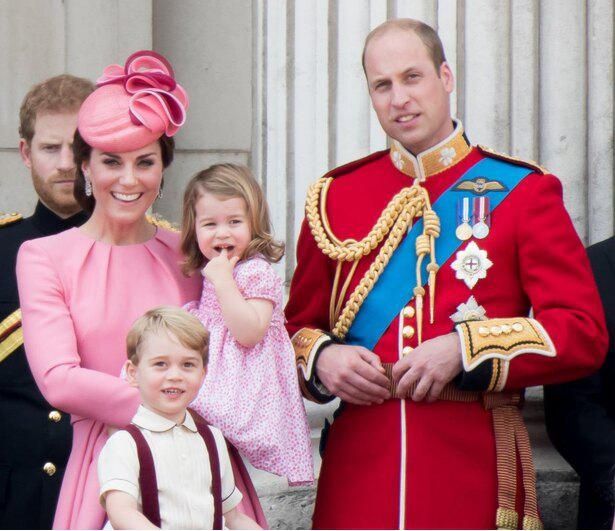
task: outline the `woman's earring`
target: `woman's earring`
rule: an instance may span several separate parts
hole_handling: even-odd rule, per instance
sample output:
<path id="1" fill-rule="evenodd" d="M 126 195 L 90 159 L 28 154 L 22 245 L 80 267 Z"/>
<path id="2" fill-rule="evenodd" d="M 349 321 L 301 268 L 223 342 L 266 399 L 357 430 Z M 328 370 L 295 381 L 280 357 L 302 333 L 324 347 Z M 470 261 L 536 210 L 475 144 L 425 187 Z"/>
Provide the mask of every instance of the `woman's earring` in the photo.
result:
<path id="1" fill-rule="evenodd" d="M 85 182 L 84 192 L 87 197 L 91 197 L 92 195 L 92 186 L 87 174 L 84 174 L 84 178 Z"/>
<path id="2" fill-rule="evenodd" d="M 161 199 L 163 196 L 163 190 L 161 186 L 157 195 L 157 199 Z"/>

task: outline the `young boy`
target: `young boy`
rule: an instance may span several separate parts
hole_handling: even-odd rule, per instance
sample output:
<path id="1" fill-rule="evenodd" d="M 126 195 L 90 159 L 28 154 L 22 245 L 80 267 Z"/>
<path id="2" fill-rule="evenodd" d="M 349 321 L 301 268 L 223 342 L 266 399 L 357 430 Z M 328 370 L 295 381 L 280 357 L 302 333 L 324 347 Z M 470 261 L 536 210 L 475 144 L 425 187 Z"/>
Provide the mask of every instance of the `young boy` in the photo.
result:
<path id="1" fill-rule="evenodd" d="M 160 516 L 160 528 L 165 529 L 211 529 L 214 524 L 214 500 L 212 492 L 212 470 L 205 440 L 199 433 L 195 421 L 186 408 L 196 396 L 204 380 L 208 356 L 208 333 L 197 318 L 178 308 L 160 307 L 149 311 L 135 322 L 127 337 L 128 360 L 125 366 L 128 382 L 139 389 L 143 403 L 132 420 L 145 439 L 153 458 Z M 142 494 L 140 487 L 140 464 L 135 437 L 124 429 L 111 436 L 101 451 L 98 462 L 101 502 L 114 529 L 148 529 L 157 528 L 144 514 Z M 220 467 L 222 510 L 227 528 L 233 529 L 261 529 L 255 522 L 235 509 L 243 496 L 235 486 L 229 457 L 223 435 L 217 428 L 209 427 L 214 436 Z"/>

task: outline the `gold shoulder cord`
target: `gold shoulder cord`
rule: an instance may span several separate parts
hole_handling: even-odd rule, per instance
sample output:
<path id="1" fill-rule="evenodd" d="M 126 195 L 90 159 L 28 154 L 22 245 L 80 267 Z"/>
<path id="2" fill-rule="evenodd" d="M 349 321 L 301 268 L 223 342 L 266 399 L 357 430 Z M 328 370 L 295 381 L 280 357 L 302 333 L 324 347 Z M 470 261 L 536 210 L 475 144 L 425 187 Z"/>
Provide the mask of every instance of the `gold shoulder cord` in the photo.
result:
<path id="1" fill-rule="evenodd" d="M 422 342 L 422 322 L 424 289 L 422 285 L 421 272 L 422 262 L 426 255 L 430 255 L 430 262 L 427 267 L 429 275 L 428 282 L 430 293 L 430 322 L 433 323 L 434 312 L 436 274 L 439 268 L 435 258 L 435 239 L 440 235 L 440 225 L 438 216 L 432 209 L 427 191 L 418 184 L 403 189 L 393 197 L 367 236 L 360 241 L 352 240 L 340 241 L 332 232 L 326 214 L 326 197 L 333 178 L 325 176 L 313 184 L 308 191 L 306 205 L 306 216 L 312 233 L 318 246 L 325 255 L 337 262 L 330 306 L 330 325 L 332 333 L 341 339 L 345 337 L 360 307 L 380 276 L 403 237 L 411 227 L 415 218 L 423 217 L 424 221 L 423 233 L 416 239 L 417 269 L 417 283 L 414 290 L 417 319 L 418 343 Z M 349 298 L 342 311 L 341 307 L 349 285 L 361 258 L 370 254 L 384 239 L 385 241 L 374 261 Z M 353 262 L 352 266 L 339 294 L 338 289 L 343 262 Z"/>

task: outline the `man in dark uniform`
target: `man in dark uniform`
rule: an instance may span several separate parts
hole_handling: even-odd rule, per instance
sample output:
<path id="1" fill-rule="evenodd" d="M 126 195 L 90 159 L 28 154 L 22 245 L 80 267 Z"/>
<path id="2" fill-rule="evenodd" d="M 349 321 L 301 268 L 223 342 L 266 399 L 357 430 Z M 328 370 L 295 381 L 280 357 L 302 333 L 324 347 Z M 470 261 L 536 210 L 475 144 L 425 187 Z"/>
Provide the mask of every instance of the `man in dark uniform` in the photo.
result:
<path id="1" fill-rule="evenodd" d="M 588 248 L 587 251 L 605 311 L 609 337 L 609 347 L 606 360 L 601 369 L 593 375 L 568 383 L 545 387 L 545 410 L 548 433 L 555 446 L 580 476 L 578 529 L 611 529 L 615 508 L 615 497 L 613 481 L 615 476 L 615 288 L 615 236 Z"/>
<path id="2" fill-rule="evenodd" d="M 73 195 L 75 173 L 72 145 L 79 106 L 93 89 L 91 81 L 68 75 L 60 75 L 34 86 L 25 97 L 20 110 L 20 153 L 25 165 L 30 169 L 34 187 L 39 199 L 33 215 L 25 220 L 17 213 L 0 215 L 0 433 L 0 528 L 35 529 L 51 529 L 62 478 L 70 450 L 72 432 L 69 416 L 52 408 L 42 397 L 31 374 L 22 344 L 21 319 L 15 273 L 17 251 L 24 241 L 57 233 L 81 224 L 87 219 Z"/>

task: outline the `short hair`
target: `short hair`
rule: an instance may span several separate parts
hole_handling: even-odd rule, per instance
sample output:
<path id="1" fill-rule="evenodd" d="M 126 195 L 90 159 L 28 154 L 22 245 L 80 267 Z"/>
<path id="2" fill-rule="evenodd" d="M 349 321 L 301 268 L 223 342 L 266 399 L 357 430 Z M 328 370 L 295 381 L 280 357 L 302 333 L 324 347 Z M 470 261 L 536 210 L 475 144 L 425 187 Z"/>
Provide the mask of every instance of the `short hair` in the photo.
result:
<path id="1" fill-rule="evenodd" d="M 35 132 L 35 123 L 37 115 L 43 113 L 57 113 L 78 111 L 82 103 L 94 89 L 94 84 L 89 80 L 67 74 L 63 74 L 46 80 L 33 86 L 26 95 L 21 105 L 19 115 L 20 120 L 19 135 L 30 145 Z"/>
<path id="2" fill-rule="evenodd" d="M 365 67 L 365 58 L 367 47 L 370 41 L 376 37 L 384 34 L 392 29 L 396 29 L 413 33 L 417 35 L 423 43 L 428 51 L 437 73 L 440 74 L 440 67 L 446 60 L 443 46 L 440 38 L 435 30 L 430 26 L 421 21 L 408 18 L 402 18 L 388 20 L 373 29 L 367 36 L 365 40 L 362 56 L 362 62 L 364 73 L 367 75 Z"/>
<path id="3" fill-rule="evenodd" d="M 181 250 L 185 258 L 182 265 L 182 269 L 185 274 L 189 275 L 202 268 L 206 261 L 199 248 L 195 230 L 196 212 L 196 203 L 203 193 L 209 193 L 216 196 L 227 198 L 239 197 L 245 200 L 252 239 L 246 250 L 244 260 L 261 253 L 268 262 L 278 262 L 284 254 L 284 243 L 274 240 L 272 233 L 269 211 L 264 195 L 258 183 L 247 166 L 228 163 L 217 164 L 199 172 L 190 180 L 184 194 L 183 206 Z"/>
<path id="4" fill-rule="evenodd" d="M 180 308 L 169 306 L 159 306 L 148 311 L 134 322 L 127 336 L 127 357 L 134 365 L 138 365 L 140 349 L 144 340 L 148 334 L 157 334 L 163 332 L 173 334 L 183 347 L 199 353 L 203 361 L 203 366 L 207 367 L 209 352 L 209 333 L 197 317 Z"/>
<path id="5" fill-rule="evenodd" d="M 85 178 L 81 167 L 83 162 L 90 159 L 92 148 L 82 137 L 77 129 L 75 133 L 73 144 L 73 155 L 76 168 L 76 174 L 73 194 L 76 200 L 83 210 L 88 213 L 92 213 L 95 207 L 96 201 L 93 195 L 89 196 L 85 194 Z M 161 150 L 161 156 L 163 168 L 167 168 L 172 163 L 174 156 L 175 142 L 173 137 L 162 135 L 158 140 Z M 164 185 L 164 177 L 161 184 L 161 190 Z"/>

